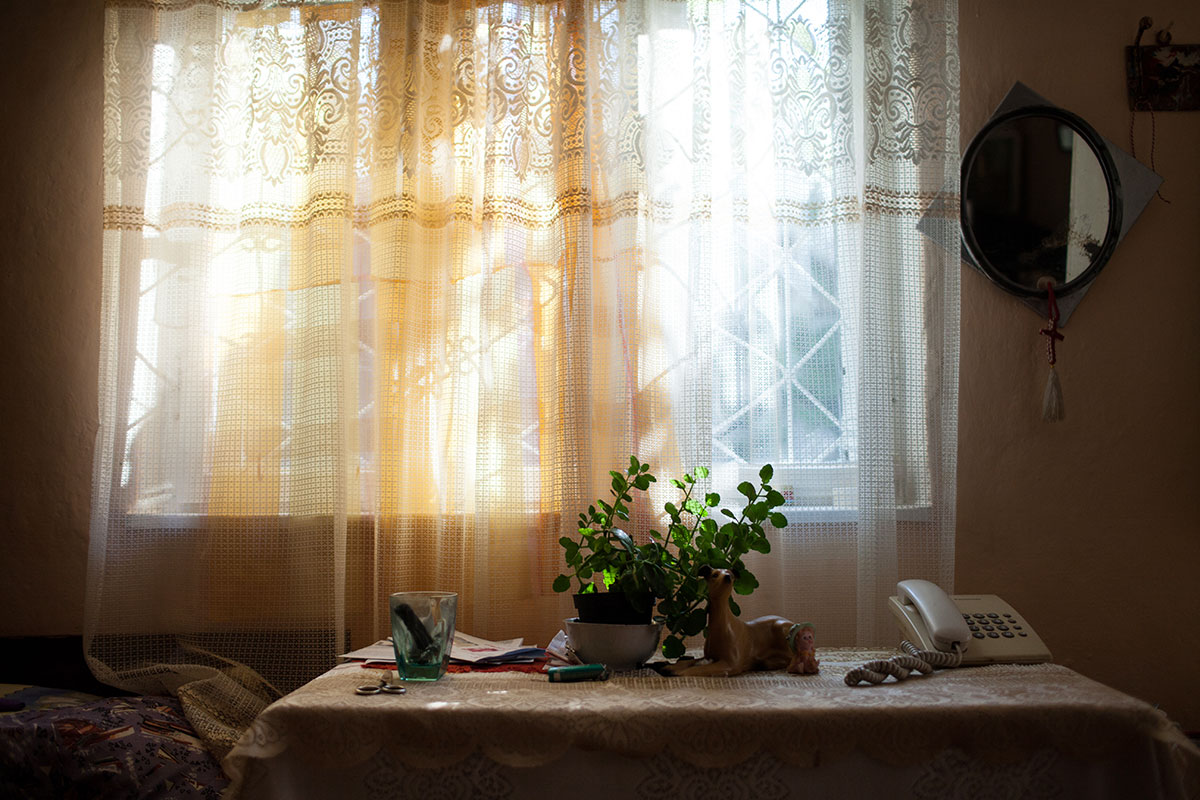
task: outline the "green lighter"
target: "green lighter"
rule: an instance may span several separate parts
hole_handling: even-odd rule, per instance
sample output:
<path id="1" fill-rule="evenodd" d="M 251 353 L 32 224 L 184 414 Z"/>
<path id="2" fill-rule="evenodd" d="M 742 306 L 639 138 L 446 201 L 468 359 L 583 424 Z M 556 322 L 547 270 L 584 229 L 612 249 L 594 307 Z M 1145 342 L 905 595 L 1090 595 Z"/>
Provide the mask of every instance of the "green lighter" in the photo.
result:
<path id="1" fill-rule="evenodd" d="M 547 670 L 550 682 L 573 682 L 593 680 L 607 680 L 610 673 L 604 664 L 596 663 L 570 666 L 552 667 Z"/>

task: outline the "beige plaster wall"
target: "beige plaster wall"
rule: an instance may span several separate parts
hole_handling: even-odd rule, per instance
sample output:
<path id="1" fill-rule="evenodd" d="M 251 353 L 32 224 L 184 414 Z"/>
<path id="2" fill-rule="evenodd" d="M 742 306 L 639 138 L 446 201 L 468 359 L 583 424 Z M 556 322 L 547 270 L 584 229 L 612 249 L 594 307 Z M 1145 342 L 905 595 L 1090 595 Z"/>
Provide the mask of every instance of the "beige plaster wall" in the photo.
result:
<path id="1" fill-rule="evenodd" d="M 0 228 L 0 485 L 0 635 L 78 634 L 82 628 L 89 517 L 92 455 L 96 428 L 101 258 L 102 2 L 51 1 L 7 4 L 0 34 Z"/>
<path id="2" fill-rule="evenodd" d="M 1200 628 L 1188 616 L 1200 608 L 1200 287 L 1200 112 L 1156 114 L 1156 165 L 1169 203 L 1153 200 L 1068 322 L 1058 358 L 1068 417 L 1056 425 L 1040 421 L 1040 400 L 1047 373 L 1040 317 L 972 270 L 963 270 L 956 590 L 1000 594 L 1033 622 L 1060 663 L 1161 706 L 1190 730 L 1200 729 L 1200 695 L 1192 679 L 1200 653 Z M 1129 151 L 1129 116 L 1124 83 L 1124 47 L 1132 42 L 1141 15 L 1151 15 L 1157 29 L 1172 20 L 1175 43 L 1200 43 L 1200 4 L 1187 0 L 1045 2 L 1041 0 L 961 0 L 960 17 L 963 146 L 985 121 L 1015 79 L 1088 120 L 1105 138 Z M 1137 156 L 1149 162 L 1150 119 L 1144 114 L 1136 123 Z"/>
<path id="3" fill-rule="evenodd" d="M 1037 316 L 974 273 L 963 270 L 957 590 L 1000 593 L 1033 620 L 1061 663 L 1161 705 L 1187 727 L 1200 730 L 1200 694 L 1192 685 L 1200 650 L 1200 628 L 1189 615 L 1200 608 L 1200 450 L 1197 304 L 1200 294 L 1200 113 L 1157 115 L 1157 162 L 1170 205 L 1154 201 L 1066 327 L 1060 369 L 1069 412 L 1066 422 L 1048 426 L 1037 417 L 1045 370 Z M 0 539 L 4 547 L 0 635 L 80 633 L 82 627 L 92 449 L 95 430 L 100 268 L 101 4 L 56 0 L 7 8 L 0 58 L 0 100 L 7 116 L 0 126 L 0 216 L 6 234 L 0 242 L 0 351 L 6 380 L 0 383 Z M 1033 2 L 1029 0 L 963 0 L 960 13 L 964 140 L 981 124 L 1015 79 L 1084 117 L 1118 145 L 1129 140 L 1121 58 L 1142 13 L 1174 24 L 1176 42 L 1200 41 L 1200 14 L 1191 0 Z M 1139 121 L 1139 155 L 1149 155 L 1149 118 Z"/>

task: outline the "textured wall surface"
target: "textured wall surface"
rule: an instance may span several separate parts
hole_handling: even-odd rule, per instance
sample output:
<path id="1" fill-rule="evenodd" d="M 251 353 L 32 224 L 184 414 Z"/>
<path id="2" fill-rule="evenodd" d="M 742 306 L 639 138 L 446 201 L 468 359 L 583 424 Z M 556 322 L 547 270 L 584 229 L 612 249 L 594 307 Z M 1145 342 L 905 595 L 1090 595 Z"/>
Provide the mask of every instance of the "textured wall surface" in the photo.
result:
<path id="1" fill-rule="evenodd" d="M 101 259 L 102 4 L 55 1 L 6 5 L 0 45 L 0 166 L 0 219 L 4 234 L 0 241 L 0 426 L 0 541 L 4 550 L 0 588 L 0 635 L 80 633 L 82 626 L 93 446 L 96 429 Z"/>
<path id="2" fill-rule="evenodd" d="M 1056 425 L 1040 421 L 1041 394 L 1046 378 L 1044 320 L 971 269 L 963 270 L 956 590 L 1000 594 L 1031 620 L 1060 663 L 1161 706 L 1188 729 L 1200 729 L 1200 695 L 1188 679 L 1200 655 L 1200 626 L 1185 622 L 1178 613 L 1200 608 L 1200 313 L 1200 112 L 1155 114 L 1155 162 L 1168 203 L 1153 199 L 1070 319 L 1058 351 L 1067 418 Z M 1200 6 L 1189 0 L 1137 4 L 1112 0 L 1060 2 L 961 0 L 960 13 L 963 148 L 1016 80 L 1087 120 L 1108 140 L 1129 152 L 1130 119 L 1124 82 L 1124 54 L 1144 13 L 1156 22 L 1142 42 L 1170 21 L 1175 43 L 1200 42 Z M 1148 165 L 1152 121 L 1143 113 L 1135 124 L 1136 155 Z"/>
<path id="3" fill-rule="evenodd" d="M 1200 113 L 1156 114 L 1156 163 L 1169 204 L 1154 200 L 1066 326 L 1059 364 L 1069 416 L 1056 426 L 1040 422 L 1040 397 L 1046 374 L 1039 317 L 972 271 L 963 271 L 957 590 L 1000 593 L 1034 622 L 1060 663 L 1158 704 L 1190 729 L 1200 729 L 1200 695 L 1191 684 L 1200 651 L 1200 628 L 1183 613 L 1200 608 L 1200 363 L 1200 147 Z M 0 326 L 5 380 L 0 383 L 0 538 L 4 547 L 0 635 L 80 633 L 82 626 L 92 452 L 95 432 L 100 270 L 101 4 L 54 1 L 7 8 L 0 64 L 6 118 L 0 130 L 4 267 L 0 271 Z M 1128 150 L 1129 121 L 1123 80 L 1123 46 L 1131 43 L 1141 14 L 1151 14 L 1158 26 L 1173 20 L 1176 43 L 1200 42 L 1200 7 L 1187 0 L 1138 5 L 1112 0 L 1059 2 L 963 0 L 960 13 L 964 145 L 1016 79 L 1088 120 L 1105 136 Z M 1138 156 L 1148 161 L 1151 121 L 1145 116 L 1137 124 Z"/>

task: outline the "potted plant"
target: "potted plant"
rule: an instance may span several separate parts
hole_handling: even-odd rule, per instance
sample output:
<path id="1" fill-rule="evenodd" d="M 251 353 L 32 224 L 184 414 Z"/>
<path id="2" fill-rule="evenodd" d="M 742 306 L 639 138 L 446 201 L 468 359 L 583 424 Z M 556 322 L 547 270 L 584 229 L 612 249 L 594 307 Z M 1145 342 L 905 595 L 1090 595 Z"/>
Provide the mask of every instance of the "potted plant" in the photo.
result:
<path id="1" fill-rule="evenodd" d="M 699 574 L 701 567 L 729 569 L 736 575 L 734 593 L 748 596 L 759 584 L 742 559 L 750 550 L 768 554 L 770 547 L 764 526 L 785 527 L 787 518 L 777 510 L 786 500 L 768 484 L 774 472 L 770 464 L 762 466 L 759 486 L 747 481 L 736 487 L 745 501 L 739 511 L 719 507 L 722 498 L 715 491 L 696 497 L 697 482 L 710 474 L 703 466 L 670 483 L 682 493 L 680 501 L 663 504 L 669 522 L 665 534 L 652 529 L 640 543 L 616 526 L 618 521 L 628 521 L 633 491 L 646 491 L 657 478 L 633 455 L 626 473 L 611 471 L 613 503 L 601 500 L 580 515 L 579 540 L 564 536 L 560 540 L 567 566 L 571 569 L 578 584 L 575 607 L 588 604 L 588 595 L 609 596 L 608 603 L 626 603 L 643 614 L 638 621 L 644 623 L 654 609 L 667 632 L 661 648 L 665 657 L 676 658 L 684 653 L 683 639 L 704 632 L 707 616 L 707 584 Z M 572 579 L 564 573 L 555 580 L 553 588 L 560 592 L 571 589 Z M 740 615 L 740 609 L 731 596 L 729 601 L 732 612 Z M 718 521 L 713 512 L 727 519 Z M 608 591 L 599 592 L 598 583 Z"/>
<path id="2" fill-rule="evenodd" d="M 620 521 L 628 522 L 633 491 L 646 491 L 657 479 L 632 455 L 626 473 L 610 471 L 612 502 L 600 499 L 579 516 L 578 540 L 564 536 L 558 541 L 564 550 L 564 559 L 573 572 L 578 588 L 573 600 L 581 621 L 588 623 L 643 624 L 651 622 L 655 598 L 668 591 L 670 579 L 666 564 L 667 554 L 658 542 L 636 543 L 631 536 L 617 526 Z M 571 586 L 571 578 L 564 574 L 558 576 L 553 585 L 555 592 L 567 591 Z"/>

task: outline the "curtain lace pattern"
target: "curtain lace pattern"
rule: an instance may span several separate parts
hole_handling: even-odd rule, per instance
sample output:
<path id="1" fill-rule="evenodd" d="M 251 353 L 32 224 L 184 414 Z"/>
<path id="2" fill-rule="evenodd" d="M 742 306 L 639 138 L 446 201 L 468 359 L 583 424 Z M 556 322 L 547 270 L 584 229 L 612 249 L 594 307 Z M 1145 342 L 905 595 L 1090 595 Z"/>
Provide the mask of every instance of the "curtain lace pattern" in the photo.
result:
<path id="1" fill-rule="evenodd" d="M 264 705 L 329 668 L 336 654 L 386 635 L 388 593 L 433 588 L 459 592 L 459 626 L 478 635 L 548 641 L 572 608 L 549 588 L 562 563 L 558 543 L 632 452 L 662 475 L 711 465 L 713 488 L 732 497 L 743 473 L 773 462 L 791 522 L 753 568 L 763 585 L 742 608 L 814 620 L 826 644 L 882 644 L 895 638 L 883 604 L 899 576 L 952 580 L 956 419 L 958 262 L 915 230 L 935 194 L 958 179 L 956 8 L 952 0 L 727 0 L 633 0 L 334 2 L 285 3 L 202 0 L 111 0 L 106 8 L 102 348 L 85 643 L 98 677 L 128 690 L 175 692 L 215 750 L 226 750 Z M 660 522 L 653 508 L 635 509 L 636 536 Z M 656 509 L 672 496 L 665 480 L 651 493 Z"/>

